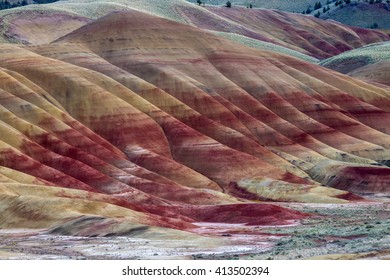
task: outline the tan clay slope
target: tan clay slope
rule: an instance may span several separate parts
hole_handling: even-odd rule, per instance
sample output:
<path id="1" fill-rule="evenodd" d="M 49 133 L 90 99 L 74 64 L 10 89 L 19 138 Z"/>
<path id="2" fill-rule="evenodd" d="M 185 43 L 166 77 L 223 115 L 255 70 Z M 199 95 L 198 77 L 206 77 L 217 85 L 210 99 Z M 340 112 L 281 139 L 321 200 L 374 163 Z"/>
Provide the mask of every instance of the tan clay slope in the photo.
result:
<path id="1" fill-rule="evenodd" d="M 88 18 L 62 12 L 48 11 L 43 12 L 41 11 L 16 11 L 3 17 L 3 21 L 6 22 L 6 28 L 3 27 L 4 36 L 7 41 L 15 43 L 30 44 L 38 44 L 49 43 L 70 32 L 92 21 Z"/>
<path id="2" fill-rule="evenodd" d="M 16 226 L 23 205 L 33 210 L 38 221 L 46 211 L 64 213 L 44 224 L 32 222 L 30 227 L 48 227 L 72 219 L 69 228 L 73 229 L 82 215 L 115 219 L 121 216 L 117 206 L 131 210 L 129 223 L 169 227 L 191 230 L 191 222 L 223 222 L 261 224 L 283 224 L 306 216 L 297 212 L 271 205 L 251 202 L 261 200 L 340 203 L 356 198 L 352 193 L 330 187 L 361 192 L 388 192 L 390 169 L 372 165 L 390 159 L 388 128 L 390 103 L 388 91 L 287 56 L 245 48 L 196 28 L 134 11 L 112 14 L 85 26 L 52 44 L 30 48 L 4 44 L 0 46 L 0 172 L 2 208 L 12 219 L 0 221 L 5 226 Z M 24 174 L 17 181 L 13 172 Z M 36 195 L 27 185 L 40 190 Z M 82 201 L 74 199 L 74 193 L 82 197 Z"/>
<path id="3" fill-rule="evenodd" d="M 388 86 L 390 86 L 390 61 L 386 60 L 388 61 L 379 62 L 359 68 L 347 74 L 353 77 L 361 79 L 367 81 L 382 84 Z"/>

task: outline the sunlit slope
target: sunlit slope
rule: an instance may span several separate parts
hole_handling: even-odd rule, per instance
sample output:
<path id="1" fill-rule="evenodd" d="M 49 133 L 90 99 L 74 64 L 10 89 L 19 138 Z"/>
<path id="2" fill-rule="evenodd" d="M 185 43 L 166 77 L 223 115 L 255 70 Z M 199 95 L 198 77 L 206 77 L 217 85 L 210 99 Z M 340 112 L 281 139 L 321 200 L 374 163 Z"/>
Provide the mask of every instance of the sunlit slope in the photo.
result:
<path id="1" fill-rule="evenodd" d="M 292 145 L 281 145 L 286 152 L 303 160 L 315 163 L 323 158 L 360 163 L 371 163 L 367 158 L 374 160 L 384 160 L 388 157 L 385 119 L 388 118 L 388 92 L 328 71 L 322 68 L 280 55 L 246 49 L 215 37 L 200 30 L 161 19 L 155 19 L 140 13 L 120 13 L 104 18 L 73 33 L 61 41 L 82 44 L 112 64 L 145 80 L 209 118 L 237 131 L 239 126 L 243 124 L 250 133 L 240 128 L 240 132 L 267 147 L 274 148 L 277 137 L 290 141 Z M 259 122 L 275 134 L 270 137 L 258 136 L 259 132 L 248 125 L 248 121 Z M 121 37 L 108 40 L 111 29 L 104 29 L 107 20 Z M 150 31 L 146 37 L 142 35 L 142 22 L 146 16 L 150 24 Z M 369 118 L 355 110 L 357 103 L 372 111 Z M 296 151 L 290 152 L 290 146 L 308 153 L 316 152 L 317 156 L 304 156 Z M 218 110 L 209 110 L 210 106 L 208 102 L 217 106 Z M 129 37 L 126 47 L 119 43 Z M 301 117 L 307 118 L 307 123 L 303 126 Z M 237 118 L 238 122 L 226 121 L 230 118 Z M 351 100 L 347 103 L 343 102 L 340 97 Z M 366 146 L 361 150 L 355 148 L 360 145 Z M 154 96 L 148 96 L 151 102 Z M 362 128 L 356 130 L 350 127 Z M 93 30 L 99 28 L 98 33 Z"/>
<path id="2" fill-rule="evenodd" d="M 117 235 L 140 225 L 192 230 L 195 222 L 222 222 L 258 224 L 286 224 L 306 215 L 259 201 L 286 201 L 340 203 L 359 198 L 352 193 L 375 193 L 389 191 L 390 169 L 379 165 L 390 159 L 389 114 L 390 106 L 389 91 L 286 55 L 244 47 L 200 29 L 136 11 L 114 13 L 86 25 L 50 44 L 31 47 L 0 44 L 0 195 L 2 211 L 8 218 L 1 218 L 1 227 L 55 227 L 60 232 L 87 235 L 91 232 L 90 217 L 103 218 L 104 229 L 115 223 Z M 70 221 L 67 228 L 57 228 L 63 221 Z M 26 212 L 35 214 L 29 219 L 24 218 Z M 74 228 L 83 223 L 81 232 Z M 111 234 L 108 229 L 98 234 Z"/>

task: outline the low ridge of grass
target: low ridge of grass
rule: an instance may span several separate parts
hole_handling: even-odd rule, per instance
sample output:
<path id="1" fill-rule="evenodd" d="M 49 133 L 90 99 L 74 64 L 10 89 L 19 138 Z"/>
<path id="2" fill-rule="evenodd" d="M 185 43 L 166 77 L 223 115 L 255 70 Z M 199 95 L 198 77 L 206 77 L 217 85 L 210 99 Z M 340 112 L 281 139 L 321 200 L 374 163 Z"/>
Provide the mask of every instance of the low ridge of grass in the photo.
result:
<path id="1" fill-rule="evenodd" d="M 297 12 L 299 13 L 306 9 L 310 5 L 314 7 L 315 3 L 319 0 L 296 0 L 292 1 L 270 0 L 230 0 L 234 8 L 235 5 L 246 6 L 252 4 L 254 8 L 260 8 L 275 9 L 283 11 L 293 12 Z M 216 5 L 225 5 L 226 0 L 205 0 L 205 4 Z M 189 0 L 189 2 L 196 3 L 196 0 Z M 322 0 L 326 3 L 326 1 Z"/>
<path id="2" fill-rule="evenodd" d="M 341 54 L 324 60 L 319 63 L 322 66 L 333 69 L 338 69 L 339 65 L 357 62 L 364 64 L 359 67 L 379 62 L 386 61 L 390 60 L 390 41 L 387 42 L 384 42 L 371 44 L 360 48 L 348 51 Z"/>
<path id="3" fill-rule="evenodd" d="M 317 63 L 320 61 L 313 57 L 285 47 L 270 43 L 261 41 L 241 35 L 233 33 L 223 32 L 218 32 L 214 31 L 213 33 L 220 36 L 224 37 L 232 41 L 254 48 L 262 50 L 271 51 L 295 57 L 306 61 L 312 63 Z"/>

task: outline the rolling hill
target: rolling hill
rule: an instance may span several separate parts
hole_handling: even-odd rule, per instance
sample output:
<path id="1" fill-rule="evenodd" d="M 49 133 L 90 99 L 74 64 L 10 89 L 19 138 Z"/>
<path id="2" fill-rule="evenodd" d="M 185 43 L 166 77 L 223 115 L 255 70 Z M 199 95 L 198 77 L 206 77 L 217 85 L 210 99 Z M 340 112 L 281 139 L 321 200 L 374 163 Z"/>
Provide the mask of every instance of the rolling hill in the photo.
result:
<path id="1" fill-rule="evenodd" d="M 43 230 L 50 234 L 85 236 L 176 236 L 184 239 L 185 234 L 219 237 L 231 234 L 261 236 L 263 227 L 298 225 L 305 219 L 320 220 L 324 218 L 295 205 L 324 205 L 333 209 L 343 204 L 347 208 L 370 204 L 371 197 L 386 195 L 390 192 L 390 91 L 388 86 L 349 76 L 316 64 L 316 58 L 324 58 L 374 42 L 378 43 L 389 39 L 385 32 L 350 27 L 306 16 L 263 10 L 229 10 L 215 7 L 203 8 L 181 0 L 157 1 L 138 0 L 128 4 L 123 1 L 106 2 L 102 1 L 61 1 L 48 5 L 34 5 L 2 12 L 4 42 L 0 46 L 0 229 L 26 228 Z M 54 21 L 65 22 L 62 29 L 53 29 Z M 234 34 L 225 34 L 231 28 Z"/>
<path id="2" fill-rule="evenodd" d="M 324 59 L 364 45 L 389 40 L 389 35 L 385 32 L 345 26 L 336 22 L 319 20 L 314 17 L 269 10 L 238 8 L 231 9 L 214 7 L 200 7 L 183 0 L 170 0 L 162 2 L 155 0 L 147 1 L 143 0 L 131 1 L 119 0 L 107 2 L 102 0 L 96 1 L 75 1 L 71 0 L 55 2 L 49 5 L 30 5 L 25 7 L 1 11 L 3 38 L 4 42 L 32 44 L 48 43 L 57 39 L 95 19 L 114 11 L 123 10 L 138 10 L 157 16 L 215 32 L 227 32 L 237 36 L 232 38 L 253 47 L 253 39 L 261 42 L 255 46 L 268 50 L 274 45 L 273 51 L 286 53 L 286 49 L 292 49 L 289 55 L 295 55 L 296 51 L 318 59 Z M 64 26 L 60 29 L 56 28 L 54 23 Z M 280 46 L 284 48 L 281 52 Z M 44 33 L 40 36 L 35 35 Z"/>

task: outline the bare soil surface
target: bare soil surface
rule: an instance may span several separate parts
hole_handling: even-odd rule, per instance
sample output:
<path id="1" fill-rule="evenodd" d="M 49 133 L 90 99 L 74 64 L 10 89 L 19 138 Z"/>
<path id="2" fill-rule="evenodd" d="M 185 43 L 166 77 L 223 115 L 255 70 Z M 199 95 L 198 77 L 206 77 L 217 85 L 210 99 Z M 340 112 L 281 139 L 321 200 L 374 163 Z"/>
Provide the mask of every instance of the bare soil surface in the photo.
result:
<path id="1" fill-rule="evenodd" d="M 44 231 L 24 229 L 0 230 L 0 259 L 117 259 L 267 259 L 390 259 L 390 199 L 385 195 L 378 195 L 369 202 L 364 202 L 345 204 L 315 204 L 279 203 L 283 206 L 313 214 L 310 218 L 285 226 L 248 226 L 241 224 L 199 223 L 195 232 L 200 237 L 188 238 L 182 238 L 174 235 L 148 236 L 147 238 L 123 237 L 80 237 L 51 235 Z"/>

